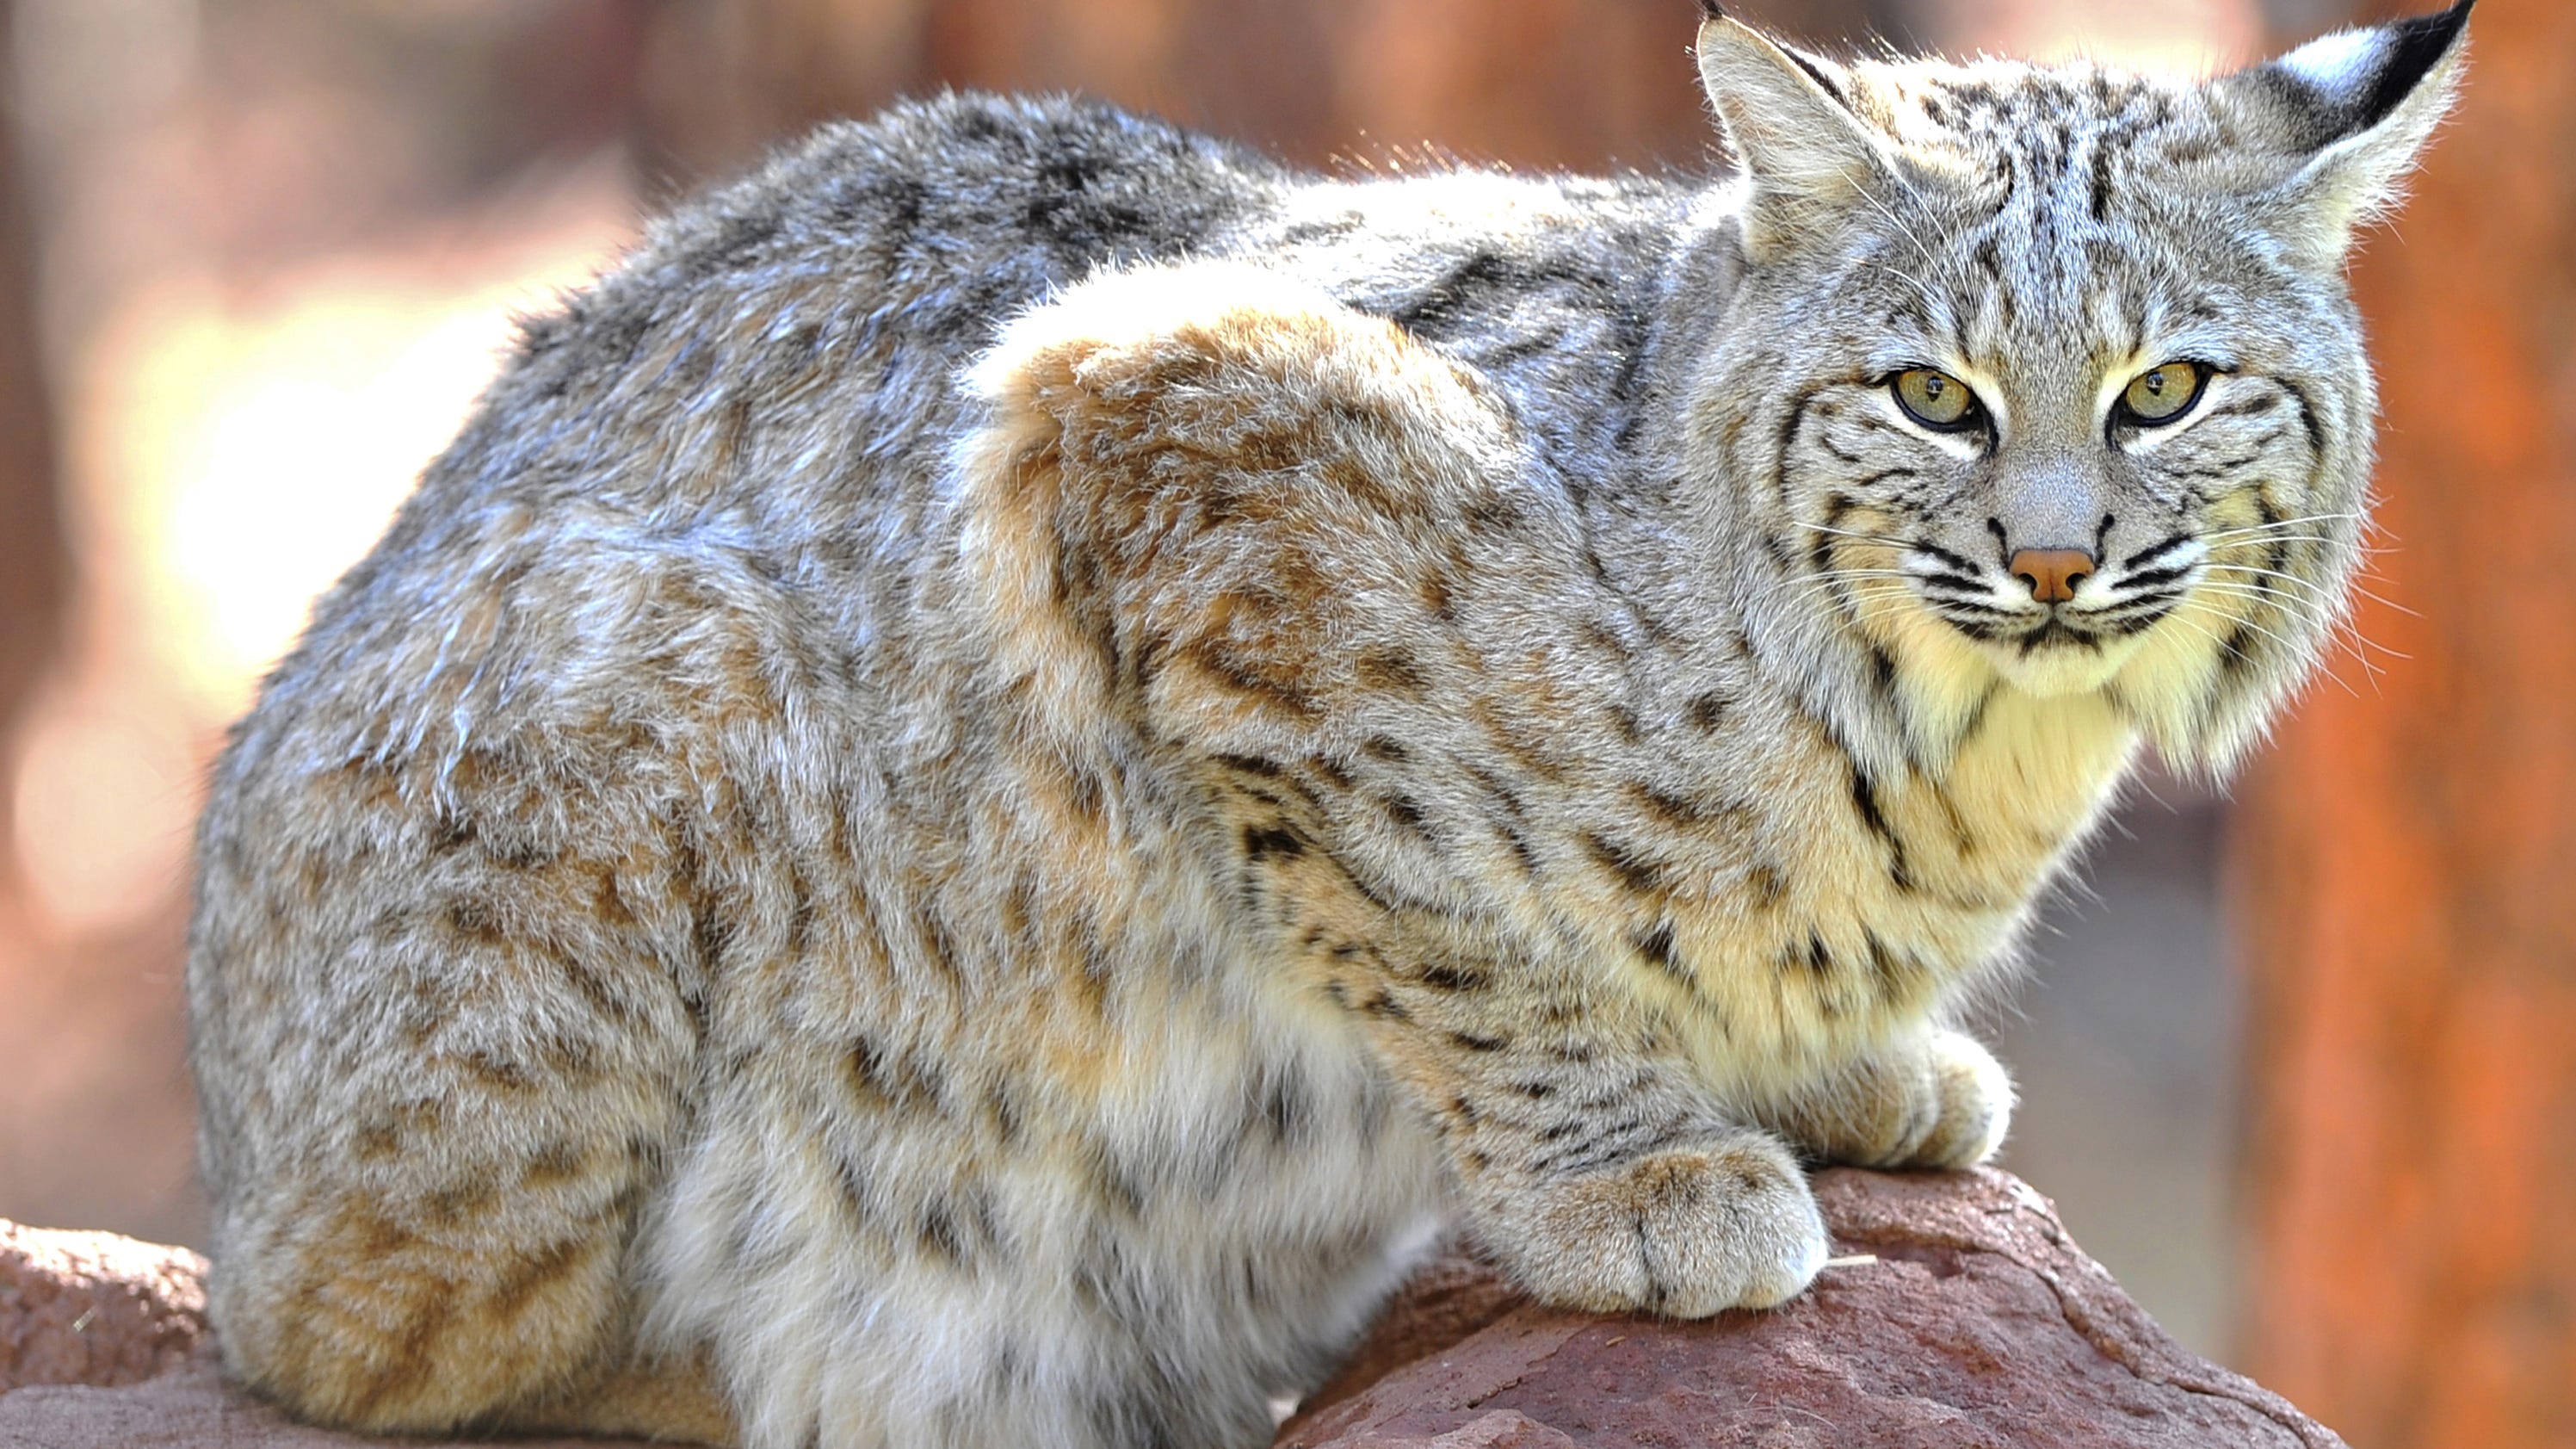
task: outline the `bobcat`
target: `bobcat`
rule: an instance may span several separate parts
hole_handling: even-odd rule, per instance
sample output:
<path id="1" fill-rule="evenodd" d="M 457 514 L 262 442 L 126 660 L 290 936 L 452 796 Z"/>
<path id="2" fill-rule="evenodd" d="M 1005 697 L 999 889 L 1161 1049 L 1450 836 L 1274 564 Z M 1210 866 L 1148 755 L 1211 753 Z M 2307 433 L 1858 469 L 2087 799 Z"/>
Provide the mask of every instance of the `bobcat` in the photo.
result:
<path id="1" fill-rule="evenodd" d="M 2198 84 L 1998 62 L 1830 61 L 1788 50 L 1710 8 L 1696 59 L 1740 170 L 1725 179 L 1521 177 L 1468 169 L 1331 181 L 1101 106 L 949 95 L 841 126 L 653 227 L 634 255 L 526 338 L 377 548 L 329 593 L 223 754 L 203 823 L 188 980 L 217 1266 L 210 1304 L 231 1373 L 300 1416 L 376 1430 L 553 1429 L 794 1446 L 1250 1446 L 1352 1338 L 1437 1219 L 1453 1211 L 1533 1294 L 1578 1309 L 1697 1316 L 1791 1299 L 1827 1256 L 1803 1161 L 1951 1168 L 1995 1150 L 2013 1093 L 1990 1053 L 1954 1027 L 2138 748 L 2223 769 L 2313 665 L 2341 613 L 2363 530 L 2374 398 L 2342 266 L 2445 111 L 2467 4 Z"/>

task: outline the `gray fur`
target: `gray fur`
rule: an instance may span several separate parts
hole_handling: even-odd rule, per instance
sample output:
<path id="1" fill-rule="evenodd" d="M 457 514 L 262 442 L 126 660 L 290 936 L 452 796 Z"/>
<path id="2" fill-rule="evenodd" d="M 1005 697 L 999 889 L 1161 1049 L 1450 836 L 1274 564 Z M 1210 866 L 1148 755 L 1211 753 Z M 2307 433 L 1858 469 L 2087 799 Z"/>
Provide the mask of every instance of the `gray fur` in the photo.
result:
<path id="1" fill-rule="evenodd" d="M 189 979 L 218 1267 L 211 1300 L 232 1372 L 307 1417 L 379 1429 L 556 1428 L 795 1446 L 1251 1446 L 1267 1436 L 1267 1398 L 1312 1386 L 1444 1210 L 1552 1302 L 1694 1316 L 1793 1296 L 1826 1251 L 1800 1158 L 1924 1167 L 1979 1161 L 2003 1135 L 2010 1083 L 1950 1019 L 2007 962 L 2026 914 L 2144 738 L 2181 761 L 2221 766 L 2257 734 L 2336 627 L 2362 532 L 2373 398 L 2341 261 L 2439 118 L 2457 67 L 2458 17 L 2201 86 L 2024 66 L 1821 62 L 1715 18 L 1700 33 L 1701 72 L 1746 166 L 1735 178 L 1315 177 L 1106 108 L 952 95 L 838 127 L 655 226 L 630 260 L 544 318 L 372 555 L 334 588 L 225 751 L 203 826 Z M 2105 409 L 2135 373 L 2177 357 L 2223 367 L 2184 422 L 2131 427 Z M 1996 422 L 1974 438 L 1909 423 L 1887 379 L 1911 367 L 1967 378 Z M 2090 549 L 2100 566 L 2054 617 L 2008 571 L 2029 548 Z"/>

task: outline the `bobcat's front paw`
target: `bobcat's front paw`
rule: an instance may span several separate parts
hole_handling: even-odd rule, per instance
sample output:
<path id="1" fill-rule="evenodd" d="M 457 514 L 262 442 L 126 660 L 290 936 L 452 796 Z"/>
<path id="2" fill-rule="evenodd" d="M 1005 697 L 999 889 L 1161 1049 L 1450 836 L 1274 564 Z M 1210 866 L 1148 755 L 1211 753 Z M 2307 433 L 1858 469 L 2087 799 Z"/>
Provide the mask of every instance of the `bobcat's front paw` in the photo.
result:
<path id="1" fill-rule="evenodd" d="M 1643 1311 L 1699 1319 L 1733 1307 L 1772 1307 L 1799 1293 L 1827 1259 L 1826 1229 L 1793 1154 L 1769 1135 L 1749 1131 L 1711 1143 L 1656 1153 L 1611 1171 L 1538 1187 L 1487 1227 L 1488 1245 L 1536 1296 L 1555 1305 L 1597 1312 Z"/>
<path id="2" fill-rule="evenodd" d="M 1941 1027 L 1923 1033 L 1762 1115 L 1763 1120 L 1824 1161 L 1879 1168 L 1958 1169 L 1982 1163 L 2000 1147 L 2010 1122 L 2015 1093 L 2005 1069 L 1981 1043 L 1959 1031 Z"/>
<path id="3" fill-rule="evenodd" d="M 1919 1067 L 1918 1088 L 1931 1103 L 1930 1127 L 1893 1166 L 1954 1169 L 1977 1165 L 1992 1157 L 2004 1142 L 2015 1100 L 2015 1092 L 2005 1068 L 1983 1044 L 1961 1032 L 1946 1029 L 1932 1033 Z"/>

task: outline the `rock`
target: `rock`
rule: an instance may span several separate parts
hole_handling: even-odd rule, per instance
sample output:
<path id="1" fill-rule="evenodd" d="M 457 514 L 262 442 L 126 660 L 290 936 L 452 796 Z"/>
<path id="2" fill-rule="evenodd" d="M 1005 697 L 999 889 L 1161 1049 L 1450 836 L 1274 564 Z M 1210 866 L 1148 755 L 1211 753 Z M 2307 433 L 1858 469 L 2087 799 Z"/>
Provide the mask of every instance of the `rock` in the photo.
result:
<path id="1" fill-rule="evenodd" d="M 38 1386 L 0 1392 L 0 1445 L 10 1449 L 424 1449 L 424 1441 L 337 1433 L 298 1424 L 222 1381 L 210 1344 L 157 1378 L 120 1387 Z M 593 1440 L 442 1441 L 487 1449 L 649 1449 L 646 1445 Z"/>
<path id="2" fill-rule="evenodd" d="M 36 1385 L 116 1386 L 147 1380 L 182 1364 L 205 1336 L 204 1259 L 184 1249 L 161 1247 L 106 1233 L 41 1231 L 0 1220 L 0 1391 Z"/>
<path id="3" fill-rule="evenodd" d="M 1518 1288 L 1464 1244 L 1435 1255 L 1411 1275 L 1334 1376 L 1301 1405 L 1301 1416 L 1312 1417 L 1325 1407 L 1354 1396 L 1403 1367 L 1451 1348 L 1528 1302 Z"/>
<path id="4" fill-rule="evenodd" d="M 1968 1449 L 2084 1445 L 2109 1449 L 2337 1446 L 2342 1442 L 2274 1395 L 2181 1349 L 2072 1244 L 2046 1200 L 2002 1172 L 1894 1176 L 1837 1169 L 1818 1174 L 1815 1186 L 1842 1254 L 1873 1261 L 1829 1269 L 1810 1293 L 1781 1310 L 1692 1323 L 1586 1317 L 1537 1308 L 1473 1255 L 1453 1251 L 1415 1275 L 1343 1370 L 1282 1428 L 1276 1449 L 1576 1449 L 1580 1446 Z M 368 1439 L 301 1427 L 221 1381 L 203 1318 L 203 1260 L 194 1254 L 102 1234 L 41 1232 L 0 1223 L 0 1446 L 270 1449 L 417 1449 L 418 1441 Z"/>
<path id="5" fill-rule="evenodd" d="M 1809 1449 L 2003 1449 L 2007 1446 L 2101 1446 L 2105 1449 L 2338 1446 L 2343 1442 L 2275 1395 L 2182 1349 L 2073 1244 L 2045 1198 L 2003 1172 L 1895 1175 L 1836 1169 L 1818 1174 L 1815 1188 L 1841 1255 L 1874 1261 L 1829 1268 L 1808 1294 L 1781 1309 L 1690 1323 L 1556 1313 L 1520 1299 L 1471 1256 L 1447 1255 L 1408 1283 L 1345 1370 L 1283 1427 L 1276 1449 L 1572 1449 L 1577 1446 Z"/>

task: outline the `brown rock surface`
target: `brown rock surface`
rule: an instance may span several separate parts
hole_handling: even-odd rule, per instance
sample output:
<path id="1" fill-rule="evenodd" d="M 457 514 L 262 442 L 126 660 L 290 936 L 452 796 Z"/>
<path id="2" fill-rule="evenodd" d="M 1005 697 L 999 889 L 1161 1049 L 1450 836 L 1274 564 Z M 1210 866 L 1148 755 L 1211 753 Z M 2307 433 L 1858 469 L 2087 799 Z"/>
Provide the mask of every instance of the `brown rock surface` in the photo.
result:
<path id="1" fill-rule="evenodd" d="M 1875 1261 L 1829 1269 L 1812 1292 L 1783 1310 L 1690 1323 L 1584 1317 L 1536 1308 L 1475 1258 L 1453 1253 L 1418 1273 L 1341 1373 L 1280 1434 L 1278 1449 L 1568 1449 L 1572 1446 L 1969 1449 L 2045 1446 L 2330 1449 L 2341 1441 L 2268 1392 L 2179 1348 L 2070 1240 L 2044 1198 L 2002 1172 L 1902 1177 L 1832 1169 L 1815 1182 L 1840 1253 Z M 105 1234 L 40 1232 L 0 1223 L 0 1446 L 353 1449 L 419 1442 L 371 1440 L 301 1427 L 220 1382 L 203 1321 L 202 1258 Z"/>
<path id="2" fill-rule="evenodd" d="M 1819 1173 L 1815 1186 L 1840 1254 L 1876 1261 L 1828 1269 L 1811 1292 L 1781 1310 L 1688 1323 L 1566 1315 L 1514 1299 L 1470 1258 L 1445 1258 L 1410 1283 L 1348 1368 L 1281 1431 L 1277 1449 L 1571 1449 L 1576 1446 L 1802 1449 L 2004 1449 L 2008 1446 L 2203 1449 L 2340 1445 L 2342 1441 L 2273 1394 L 2180 1348 L 2071 1242 L 2046 1199 L 2003 1172 L 1891 1176 L 1840 1169 Z"/>
<path id="3" fill-rule="evenodd" d="M 35 1385 L 117 1386 L 149 1379 L 180 1365 L 204 1337 L 204 1260 L 194 1253 L 104 1233 L 43 1231 L 0 1220 L 0 1391 Z"/>
<path id="4" fill-rule="evenodd" d="M 115 1388 L 38 1386 L 0 1392 L 0 1449 L 423 1449 L 424 1441 L 344 1434 L 301 1425 L 222 1382 L 209 1347 L 152 1380 Z M 603 1440 L 445 1441 L 485 1449 L 648 1449 Z"/>

